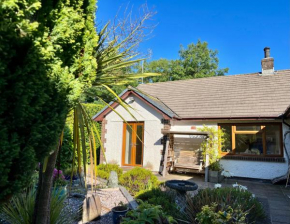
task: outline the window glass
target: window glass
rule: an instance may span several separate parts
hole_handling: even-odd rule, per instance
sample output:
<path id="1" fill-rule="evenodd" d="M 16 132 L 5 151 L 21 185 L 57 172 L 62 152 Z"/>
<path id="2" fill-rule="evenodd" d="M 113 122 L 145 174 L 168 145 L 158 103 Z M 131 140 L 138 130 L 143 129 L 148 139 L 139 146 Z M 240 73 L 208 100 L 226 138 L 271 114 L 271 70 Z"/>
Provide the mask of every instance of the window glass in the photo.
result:
<path id="1" fill-rule="evenodd" d="M 235 148 L 235 153 L 238 154 L 260 155 L 263 155 L 263 140 L 262 133 L 260 132 L 256 134 L 236 134 L 235 137 L 236 141 Z"/>
<path id="2" fill-rule="evenodd" d="M 143 126 L 141 125 L 137 125 L 137 129 L 136 144 L 135 163 L 139 165 L 143 164 L 142 163 L 142 153 L 143 145 L 142 141 L 143 137 Z"/>
<path id="3" fill-rule="evenodd" d="M 131 164 L 131 160 L 132 148 L 132 130 L 133 126 L 131 125 L 127 125 L 126 132 L 126 138 L 125 159 L 125 164 Z"/>
<path id="4" fill-rule="evenodd" d="M 248 125 L 240 125 L 238 126 L 237 124 L 236 129 L 236 131 L 259 131 L 261 130 L 261 126 L 259 125 L 260 126 Z"/>
<path id="5" fill-rule="evenodd" d="M 281 128 L 279 125 L 267 125 L 266 128 L 266 154 L 269 155 L 277 155 L 281 154 L 281 138 L 280 134 Z"/>
<path id="6" fill-rule="evenodd" d="M 228 153 L 232 152 L 232 126 L 230 125 L 221 125 L 221 128 L 224 134 L 224 138 L 223 136 L 224 142 L 222 146 L 221 149 L 222 152 L 228 152 Z"/>

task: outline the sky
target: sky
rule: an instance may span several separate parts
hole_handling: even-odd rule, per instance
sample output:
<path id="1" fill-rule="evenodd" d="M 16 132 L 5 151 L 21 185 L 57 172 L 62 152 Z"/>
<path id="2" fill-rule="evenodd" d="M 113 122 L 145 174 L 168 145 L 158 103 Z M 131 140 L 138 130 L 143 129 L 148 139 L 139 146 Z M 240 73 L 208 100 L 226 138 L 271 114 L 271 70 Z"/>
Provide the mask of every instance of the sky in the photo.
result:
<path id="1" fill-rule="evenodd" d="M 149 49 L 153 52 L 150 60 L 156 60 L 161 58 L 172 59 L 179 59 L 178 51 L 181 45 L 186 46 L 191 43 L 196 43 L 198 39 L 208 42 L 209 48 L 214 50 L 218 50 L 219 68 L 229 67 L 229 75 L 257 72 L 261 71 L 261 60 L 264 56 L 263 48 L 267 46 L 271 48 L 271 55 L 274 59 L 274 66 L 275 70 L 286 69 L 290 69 L 290 0 L 199 0 L 147 0 L 147 6 L 158 12 L 150 23 L 158 24 L 151 37 L 140 45 L 140 50 L 146 53 Z M 113 20 L 120 7 L 124 8 L 129 3 L 137 13 L 140 5 L 146 2 L 145 0 L 98 0 L 97 22 L 104 25 L 108 20 Z"/>

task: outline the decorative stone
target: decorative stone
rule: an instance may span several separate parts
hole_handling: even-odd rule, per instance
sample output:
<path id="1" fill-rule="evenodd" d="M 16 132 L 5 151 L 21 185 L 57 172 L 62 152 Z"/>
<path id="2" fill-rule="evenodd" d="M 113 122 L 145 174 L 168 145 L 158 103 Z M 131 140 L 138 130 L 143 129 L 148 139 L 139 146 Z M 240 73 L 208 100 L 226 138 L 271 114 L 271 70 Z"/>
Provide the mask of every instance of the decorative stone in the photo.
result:
<path id="1" fill-rule="evenodd" d="M 87 194 L 87 195 L 83 202 L 82 221 L 78 223 L 80 224 L 84 224 L 89 222 L 95 219 L 101 215 L 101 202 L 99 196 L 96 194 Z"/>
<path id="2" fill-rule="evenodd" d="M 108 182 L 108 187 L 111 188 L 117 188 L 118 186 L 118 176 L 116 172 L 115 171 L 111 171 L 110 174 Z"/>

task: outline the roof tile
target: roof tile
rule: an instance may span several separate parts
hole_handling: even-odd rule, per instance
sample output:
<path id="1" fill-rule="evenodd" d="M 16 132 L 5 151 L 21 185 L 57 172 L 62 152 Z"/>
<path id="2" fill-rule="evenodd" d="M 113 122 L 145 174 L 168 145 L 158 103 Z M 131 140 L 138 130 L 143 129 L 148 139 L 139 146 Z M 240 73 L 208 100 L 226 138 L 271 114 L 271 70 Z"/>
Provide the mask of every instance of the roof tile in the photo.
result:
<path id="1" fill-rule="evenodd" d="M 182 118 L 213 117 L 247 117 L 251 116 L 256 117 L 277 117 L 284 113 L 290 104 L 290 70 L 281 70 L 272 75 L 263 76 L 259 73 L 240 75 L 223 76 L 195 79 L 143 84 L 139 85 L 137 88 L 159 99 L 177 115 Z"/>

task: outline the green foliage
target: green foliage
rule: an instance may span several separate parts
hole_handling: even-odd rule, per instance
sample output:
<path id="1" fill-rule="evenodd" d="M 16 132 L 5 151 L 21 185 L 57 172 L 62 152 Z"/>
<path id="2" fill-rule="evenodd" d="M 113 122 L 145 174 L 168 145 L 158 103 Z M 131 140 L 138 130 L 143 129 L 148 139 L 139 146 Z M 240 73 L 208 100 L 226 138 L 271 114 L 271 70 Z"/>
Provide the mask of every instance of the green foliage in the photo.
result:
<path id="1" fill-rule="evenodd" d="M 223 69 L 219 69 L 218 66 L 219 61 L 217 56 L 218 52 L 217 50 L 212 50 L 208 48 L 208 43 L 198 40 L 196 44 L 192 43 L 185 48 L 181 47 L 179 51 L 179 59 L 175 60 L 161 59 L 149 62 L 145 62 L 143 66 L 145 72 L 157 72 L 163 75 L 145 79 L 147 82 L 151 81 L 155 82 L 159 82 L 179 80 L 198 78 L 218 76 L 221 76 L 227 73 L 229 69 L 227 68 Z M 139 66 L 135 66 L 136 71 L 141 72 L 141 64 L 137 65 Z"/>
<path id="2" fill-rule="evenodd" d="M 103 170 L 97 170 L 97 177 L 108 180 L 109 178 L 109 173 Z"/>
<path id="3" fill-rule="evenodd" d="M 72 166 L 71 165 L 64 170 L 64 175 L 67 176 L 71 176 L 71 174 L 76 175 L 77 175 L 77 169 L 74 165 L 74 167 L 72 171 Z"/>
<path id="4" fill-rule="evenodd" d="M 95 22 L 96 0 L 60 1 L 49 0 L 45 1 L 35 0 L 2 0 L 0 6 L 0 113 L 0 197 L 0 201 L 5 201 L 14 193 L 18 192 L 29 184 L 31 177 L 38 162 L 43 162 L 45 158 L 57 149 L 58 143 L 69 112 L 79 106 L 80 100 L 85 94 L 89 94 L 90 88 L 105 88 L 103 86 L 126 85 L 139 76 L 120 72 L 143 59 L 131 60 L 135 55 L 130 55 L 130 49 L 126 49 L 126 41 L 130 41 L 131 32 L 123 41 L 118 36 L 112 40 L 108 39 L 107 25 L 97 34 L 94 20 Z M 77 161 L 85 160 L 84 153 L 77 156 Z M 95 95 L 98 100 L 102 101 L 101 96 Z"/>
<path id="5" fill-rule="evenodd" d="M 33 223 L 33 214 L 35 203 L 36 191 L 32 188 L 30 188 L 21 193 L 15 195 L 11 198 L 10 202 L 3 204 L 0 210 L 3 217 L 1 217 L 5 222 L 16 224 L 29 224 Z M 67 212 L 63 214 L 63 210 L 65 206 L 64 200 L 65 202 L 66 196 L 61 194 L 60 190 L 59 192 L 52 192 L 51 202 L 50 219 L 50 224 L 64 224 L 72 222 L 71 218 L 71 214 Z"/>
<path id="6" fill-rule="evenodd" d="M 220 188 L 214 189 L 206 188 L 208 189 L 203 189 L 199 191 L 197 195 L 192 198 L 190 197 L 187 198 L 187 206 L 186 211 L 192 223 L 194 223 L 198 213 L 202 211 L 203 206 L 208 205 L 215 203 L 219 206 L 218 211 L 220 208 L 224 211 L 228 208 L 225 206 L 230 206 L 235 212 L 239 211 L 239 214 L 244 214 L 248 212 L 247 219 L 251 222 L 258 220 L 262 220 L 265 216 L 262 205 L 250 192 L 246 190 L 242 190 L 238 188 Z"/>
<path id="7" fill-rule="evenodd" d="M 98 37 L 94 27 L 95 1 L 61 1 L 57 3 L 51 0 L 46 1 L 34 0 L 3 0 L 0 5 L 0 100 L 0 183 L 0 201 L 6 200 L 12 193 L 16 193 L 28 185 L 38 162 L 42 162 L 45 157 L 55 150 L 69 109 L 74 105 L 82 92 L 95 80 L 96 60 L 92 55 L 93 47 L 97 45 Z"/>
<path id="8" fill-rule="evenodd" d="M 53 183 L 54 188 L 55 187 L 59 187 L 66 186 L 67 185 L 67 181 L 65 179 L 61 178 L 55 178 L 54 182 Z"/>
<path id="9" fill-rule="evenodd" d="M 175 199 L 176 195 L 171 192 L 162 191 L 160 188 L 152 188 L 154 189 L 141 191 L 136 196 L 136 198 L 153 205 L 158 205 L 162 207 L 163 212 L 175 218 L 182 218 L 183 215 L 178 208 L 177 203 L 176 205 Z"/>
<path id="10" fill-rule="evenodd" d="M 198 131 L 204 132 L 208 132 L 209 134 L 208 139 L 204 141 L 201 143 L 201 147 L 203 154 L 203 158 L 205 158 L 207 152 L 209 156 L 209 159 L 210 169 L 214 171 L 220 171 L 222 170 L 222 166 L 219 162 L 220 157 L 219 154 L 219 148 L 220 146 L 221 148 L 224 143 L 224 132 L 220 129 L 215 128 L 217 127 L 212 127 L 204 125 L 202 128 L 198 128 Z"/>
<path id="11" fill-rule="evenodd" d="M 72 163 L 73 159 L 73 125 L 74 123 L 73 114 L 71 111 L 68 116 L 66 120 L 66 124 L 64 130 L 64 134 L 62 147 L 60 153 L 60 157 L 57 159 L 60 159 L 60 168 L 65 171 L 71 170 Z M 103 104 L 98 103 L 84 103 L 83 105 L 88 114 L 89 117 L 92 117 L 101 110 L 104 106 Z M 88 139 L 89 139 L 87 130 L 84 133 L 86 141 L 87 154 L 87 158 L 90 158 L 90 152 L 89 148 L 90 148 Z M 97 123 L 96 122 L 96 127 L 99 133 L 101 133 L 101 124 Z M 95 144 L 96 142 L 96 150 L 98 150 L 100 146 L 100 142 L 96 139 Z M 82 152 L 79 156 L 83 157 Z M 94 133 L 96 137 L 96 134 L 94 130 L 93 130 Z M 66 176 L 67 175 L 71 175 L 67 173 L 66 171 Z M 74 165 L 77 165 L 76 161 Z"/>
<path id="12" fill-rule="evenodd" d="M 188 45 L 186 49 L 182 47 L 179 52 L 181 63 L 184 70 L 184 76 L 187 78 L 201 78 L 206 77 L 219 76 L 223 75 L 228 72 L 228 68 L 222 69 L 218 69 L 218 63 L 219 61 L 217 57 L 218 51 L 214 50 L 208 49 L 208 42 L 201 42 L 199 39 L 196 44 L 192 43 Z"/>
<path id="13" fill-rule="evenodd" d="M 124 186 L 132 195 L 137 195 L 140 191 L 149 190 L 153 188 L 157 188 L 158 187 L 160 183 L 155 175 L 150 171 L 143 168 L 137 167 L 123 174 L 120 179 L 120 184 Z"/>
<path id="14" fill-rule="evenodd" d="M 122 219 L 121 223 L 124 224 L 164 224 L 168 224 L 178 223 L 170 216 L 169 216 L 165 213 L 163 211 L 162 207 L 158 205 L 152 205 L 146 202 L 143 202 L 140 200 L 138 201 L 140 205 L 138 206 L 137 210 L 132 210 L 127 213 L 125 218 Z"/>
<path id="15" fill-rule="evenodd" d="M 249 211 L 241 211 L 243 210 L 239 207 L 235 210 L 232 209 L 231 206 L 225 206 L 225 208 L 219 208 L 222 206 L 218 206 L 216 203 L 212 203 L 210 206 L 206 205 L 202 207 L 202 211 L 201 212 L 197 214 L 197 218 L 196 218 L 199 223 L 206 224 L 246 224 L 246 217 Z"/>
<path id="16" fill-rule="evenodd" d="M 67 124 L 66 124 L 64 128 L 63 143 L 61 149 L 59 153 L 59 156 L 57 160 L 57 164 L 60 163 L 60 167 L 57 167 L 60 169 L 66 171 L 71 168 L 73 156 L 73 140 L 72 131 Z M 64 174 L 68 175 L 67 172 Z"/>
<path id="17" fill-rule="evenodd" d="M 114 164 L 101 164 L 97 166 L 97 176 L 104 179 L 109 179 L 109 176 L 111 171 L 115 171 L 117 174 L 119 179 L 120 179 L 123 173 L 123 170 L 118 166 L 120 165 Z"/>

